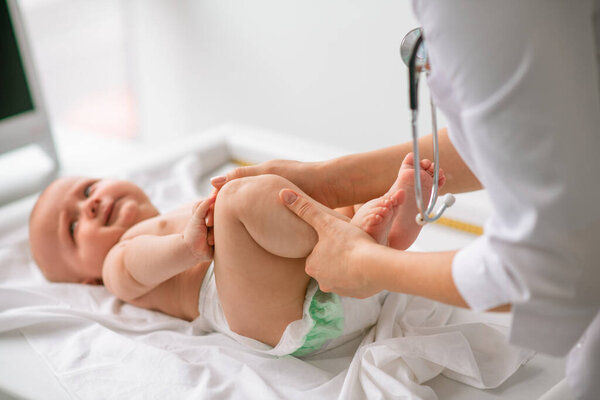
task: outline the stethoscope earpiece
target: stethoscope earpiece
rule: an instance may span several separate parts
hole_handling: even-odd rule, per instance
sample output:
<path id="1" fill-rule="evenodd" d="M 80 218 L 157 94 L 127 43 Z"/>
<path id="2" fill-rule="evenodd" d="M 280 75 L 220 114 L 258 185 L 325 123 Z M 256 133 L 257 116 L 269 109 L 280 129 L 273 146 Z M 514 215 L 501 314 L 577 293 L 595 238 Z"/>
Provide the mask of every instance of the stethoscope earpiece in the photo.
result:
<path id="1" fill-rule="evenodd" d="M 409 66 L 411 58 L 414 52 L 415 46 L 418 46 L 415 56 L 415 67 L 418 73 L 424 71 L 428 65 L 427 53 L 424 41 L 422 28 L 418 27 L 408 32 L 402 40 L 400 48 L 400 54 L 405 65 Z"/>

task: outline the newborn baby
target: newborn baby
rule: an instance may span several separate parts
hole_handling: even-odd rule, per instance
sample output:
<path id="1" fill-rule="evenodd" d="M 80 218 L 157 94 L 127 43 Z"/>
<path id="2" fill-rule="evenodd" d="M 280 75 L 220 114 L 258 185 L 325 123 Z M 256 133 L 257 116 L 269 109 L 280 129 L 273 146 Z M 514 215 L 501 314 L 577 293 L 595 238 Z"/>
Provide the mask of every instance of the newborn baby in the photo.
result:
<path id="1" fill-rule="evenodd" d="M 317 241 L 316 232 L 279 202 L 278 194 L 284 187 L 302 193 L 292 182 L 276 175 L 264 175 L 230 181 L 218 192 L 198 202 L 161 215 L 139 187 L 128 181 L 74 177 L 57 179 L 40 196 L 30 216 L 30 244 L 33 258 L 49 281 L 102 284 L 117 297 L 136 306 L 159 311 L 196 323 L 204 330 L 223 332 L 238 341 L 271 354 L 305 355 L 322 348 L 333 339 L 366 329 L 376 321 L 380 303 L 375 297 L 361 300 L 340 297 L 332 293 L 322 293 L 304 270 L 304 263 Z M 352 218 L 322 206 L 327 212 L 355 225 L 381 244 L 405 248 L 413 242 L 421 228 L 413 221 L 417 212 L 414 201 L 403 201 L 407 195 L 412 199 L 415 168 L 411 153 L 403 161 L 396 180 L 387 193 L 357 208 Z M 426 197 L 430 192 L 434 167 L 429 160 L 422 160 L 419 167 Z M 348 314 L 347 310 L 362 308 L 365 312 Z M 440 185 L 445 181 L 440 173 Z"/>

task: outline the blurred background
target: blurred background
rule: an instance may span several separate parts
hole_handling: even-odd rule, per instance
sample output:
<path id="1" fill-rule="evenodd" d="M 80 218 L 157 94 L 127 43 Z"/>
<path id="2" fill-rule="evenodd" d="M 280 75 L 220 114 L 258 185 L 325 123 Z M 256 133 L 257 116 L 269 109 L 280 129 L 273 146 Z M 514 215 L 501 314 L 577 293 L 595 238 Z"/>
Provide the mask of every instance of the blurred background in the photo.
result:
<path id="1" fill-rule="evenodd" d="M 345 0 L 316 1 L 244 0 L 19 0 L 53 128 L 90 136 L 110 138 L 111 142 L 156 144 L 203 131 L 223 123 L 240 123 L 338 146 L 351 151 L 365 151 L 410 139 L 407 97 L 407 70 L 399 56 L 399 44 L 406 32 L 417 26 L 409 1 L 380 0 L 376 2 Z M 423 133 L 429 130 L 429 122 L 424 122 Z M 428 103 L 427 96 L 420 103 Z"/>

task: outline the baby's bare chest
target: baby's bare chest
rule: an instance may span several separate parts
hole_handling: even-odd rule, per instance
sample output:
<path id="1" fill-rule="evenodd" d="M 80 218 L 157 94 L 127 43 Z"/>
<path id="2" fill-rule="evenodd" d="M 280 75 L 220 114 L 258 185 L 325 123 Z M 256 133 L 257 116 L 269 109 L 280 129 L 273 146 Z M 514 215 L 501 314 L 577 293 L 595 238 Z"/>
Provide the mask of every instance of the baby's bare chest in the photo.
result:
<path id="1" fill-rule="evenodd" d="M 131 239 L 140 235 L 151 235 L 162 236 L 177 233 L 182 233 L 190 217 L 189 213 L 170 213 L 151 218 L 143 221 L 133 226 L 126 231 L 122 237 L 121 240 Z"/>

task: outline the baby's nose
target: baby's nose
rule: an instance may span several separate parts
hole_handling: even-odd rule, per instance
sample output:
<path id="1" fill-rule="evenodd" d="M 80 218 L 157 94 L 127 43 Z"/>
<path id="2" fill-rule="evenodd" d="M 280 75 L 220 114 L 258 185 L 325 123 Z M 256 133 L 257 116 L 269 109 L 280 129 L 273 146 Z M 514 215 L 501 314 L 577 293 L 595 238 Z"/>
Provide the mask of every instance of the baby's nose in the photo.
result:
<path id="1" fill-rule="evenodd" d="M 89 218 L 94 218 L 98 215 L 100 207 L 100 199 L 94 198 L 90 198 L 87 203 L 86 206 L 86 213 Z"/>

